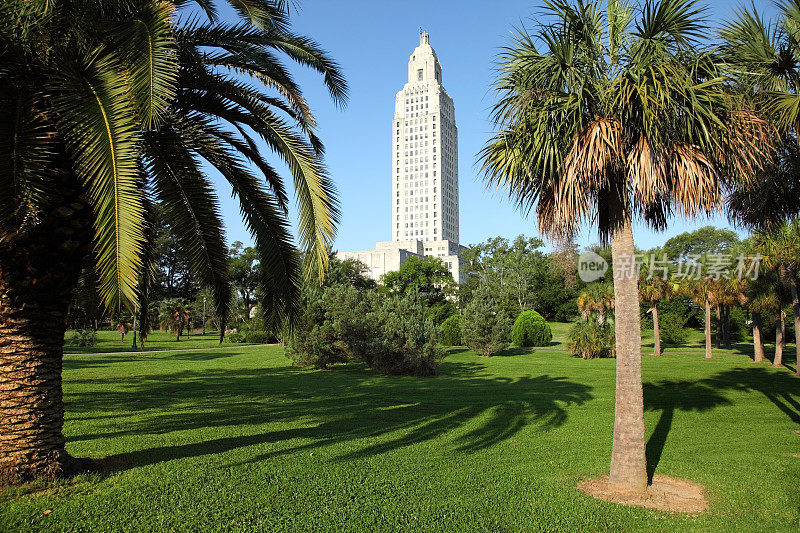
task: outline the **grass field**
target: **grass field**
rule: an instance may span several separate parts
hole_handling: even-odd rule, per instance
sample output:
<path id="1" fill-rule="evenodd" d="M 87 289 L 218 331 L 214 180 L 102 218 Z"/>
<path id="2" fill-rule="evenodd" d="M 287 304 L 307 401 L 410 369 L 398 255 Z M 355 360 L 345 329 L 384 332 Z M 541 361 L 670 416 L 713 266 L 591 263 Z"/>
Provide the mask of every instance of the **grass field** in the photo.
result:
<path id="1" fill-rule="evenodd" d="M 67 331 L 65 338 L 67 343 L 64 349 L 65 353 L 97 353 L 120 352 L 179 350 L 211 348 L 216 348 L 220 346 L 218 332 L 207 331 L 205 336 L 195 333 L 188 337 L 184 336 L 177 342 L 175 334 L 157 330 L 150 333 L 145 348 L 139 346 L 137 350 L 132 349 L 132 332 L 126 335 L 124 341 L 121 338 L 120 334 L 115 331 L 109 331 L 99 330 L 97 334 L 97 343 L 91 347 L 81 347 L 72 345 L 70 341 L 73 331 Z"/>
<path id="2" fill-rule="evenodd" d="M 797 531 L 800 526 L 800 380 L 784 370 L 756 364 L 739 350 L 717 351 L 713 361 L 702 361 L 702 347 L 669 348 L 663 358 L 644 357 L 645 398 L 649 461 L 657 473 L 704 483 L 711 509 L 698 516 L 675 515 L 594 500 L 573 488 L 581 479 L 607 473 L 613 421 L 614 361 L 570 358 L 559 343 L 545 349 L 517 350 L 489 359 L 456 349 L 445 359 L 440 377 L 418 378 L 379 376 L 356 364 L 324 372 L 291 368 L 278 346 L 185 352 L 66 356 L 64 383 L 67 406 L 66 433 L 71 454 L 101 459 L 105 471 L 58 484 L 7 490 L 0 496 L 0 531 L 30 530 L 201 531 L 271 530 L 568 531 Z M 566 325 L 554 325 L 556 342 L 563 340 Z"/>

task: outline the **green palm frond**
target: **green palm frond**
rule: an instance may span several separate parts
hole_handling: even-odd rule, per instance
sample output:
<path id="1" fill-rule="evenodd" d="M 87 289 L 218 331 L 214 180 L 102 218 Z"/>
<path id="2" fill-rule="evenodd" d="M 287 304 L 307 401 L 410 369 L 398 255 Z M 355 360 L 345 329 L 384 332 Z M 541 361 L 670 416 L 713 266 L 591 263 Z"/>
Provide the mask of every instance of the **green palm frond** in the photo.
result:
<path id="1" fill-rule="evenodd" d="M 273 316 L 283 321 L 297 312 L 300 300 L 300 267 L 298 253 L 292 242 L 289 225 L 280 208 L 255 177 L 247 171 L 235 155 L 210 137 L 185 138 L 186 143 L 199 155 L 211 163 L 226 179 L 232 186 L 234 194 L 239 200 L 240 208 L 246 224 L 255 240 L 261 263 L 261 270 L 263 277 L 260 282 L 262 291 L 272 305 Z"/>
<path id="2" fill-rule="evenodd" d="M 217 200 L 212 188 L 203 174 L 196 160 L 183 144 L 182 138 L 170 129 L 164 127 L 158 132 L 145 134 L 145 158 L 154 189 L 168 221 L 175 230 L 181 246 L 181 252 L 187 259 L 194 275 L 202 286 L 211 289 L 214 299 L 217 316 L 225 323 L 230 312 L 231 290 L 228 269 L 228 259 L 223 227 Z"/>
<path id="3" fill-rule="evenodd" d="M 2 95 L 8 94 L 8 97 L 0 97 L 0 241 L 25 231 L 25 228 L 39 220 L 40 210 L 52 191 L 52 166 L 57 148 L 55 144 L 52 127 L 42 115 L 34 112 L 38 98 L 30 95 L 26 96 L 0 91 Z"/>
<path id="4" fill-rule="evenodd" d="M 147 5 L 132 19 L 113 28 L 117 48 L 129 71 L 132 99 L 140 121 L 145 129 L 152 129 L 160 123 L 175 95 L 175 88 L 178 72 L 178 66 L 175 41 L 172 32 L 172 16 L 174 7 L 166 2 L 155 2 Z"/>
<path id="5" fill-rule="evenodd" d="M 142 223 L 143 213 L 141 191 L 137 186 L 137 125 L 128 99 L 129 89 L 125 77 L 110 57 L 102 57 L 93 59 L 85 69 L 63 70 L 54 87 L 59 122 L 74 160 L 79 179 L 85 184 L 95 214 L 95 245 L 101 294 L 109 307 L 116 308 L 134 301 L 140 265 L 140 256 L 143 239 Z"/>

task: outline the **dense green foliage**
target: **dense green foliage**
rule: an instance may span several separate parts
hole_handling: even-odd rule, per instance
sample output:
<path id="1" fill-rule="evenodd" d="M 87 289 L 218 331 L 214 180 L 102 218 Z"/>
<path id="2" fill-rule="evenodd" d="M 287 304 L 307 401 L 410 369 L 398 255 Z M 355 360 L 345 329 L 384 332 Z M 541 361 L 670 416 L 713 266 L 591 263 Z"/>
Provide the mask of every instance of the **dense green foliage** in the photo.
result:
<path id="1" fill-rule="evenodd" d="M 572 354 L 580 357 L 584 359 L 589 359 L 613 356 L 615 348 L 615 335 L 613 323 L 607 321 L 601 324 L 596 317 L 591 317 L 587 319 L 575 322 L 569 330 L 568 339 L 568 347 Z"/>
<path id="2" fill-rule="evenodd" d="M 299 366 L 326 369 L 332 364 L 361 360 L 380 373 L 423 376 L 436 374 L 443 354 L 438 346 L 438 329 L 431 315 L 430 298 L 422 295 L 415 290 L 386 297 L 380 294 L 364 276 L 362 265 L 352 262 L 345 262 L 331 259 L 332 268 L 338 272 L 334 277 L 328 278 L 323 286 L 308 285 L 304 290 L 302 312 L 288 333 L 286 354 Z M 435 305 L 440 305 L 446 301 L 440 301 Z"/>
<path id="3" fill-rule="evenodd" d="M 459 346 L 463 345 L 462 332 L 462 326 L 463 318 L 460 314 L 455 314 L 446 319 L 440 326 L 441 332 L 441 343 L 445 346 Z"/>
<path id="4" fill-rule="evenodd" d="M 488 287 L 480 286 L 464 309 L 462 324 L 462 339 L 464 343 L 481 356 L 490 356 L 507 348 L 509 344 L 513 322 L 503 309 L 499 308 L 495 302 L 494 295 L 490 293 Z"/>
<path id="5" fill-rule="evenodd" d="M 463 252 L 465 279 L 459 290 L 459 299 L 462 307 L 468 304 L 479 285 L 487 285 L 495 296 L 496 303 L 510 316 L 516 316 L 526 309 L 537 309 L 546 319 L 567 321 L 577 315 L 575 304 L 576 291 L 583 283 L 575 277 L 576 254 L 573 246 L 546 255 L 542 249 L 543 242 L 536 238 L 526 238 L 521 235 L 512 241 L 498 237 L 470 247 Z"/>
<path id="6" fill-rule="evenodd" d="M 528 310 L 520 314 L 515 320 L 512 331 L 511 340 L 514 345 L 522 347 L 539 347 L 549 345 L 552 339 L 552 333 L 550 327 L 540 314 L 532 310 Z"/>
<path id="7" fill-rule="evenodd" d="M 659 323 L 660 337 L 663 344 L 670 345 L 679 345 L 685 343 L 688 337 L 689 332 L 685 326 L 686 320 L 684 317 L 675 313 L 662 313 L 659 318 Z"/>
<path id="8" fill-rule="evenodd" d="M 72 332 L 72 334 L 67 338 L 66 343 L 71 346 L 84 348 L 85 347 L 94 347 L 97 343 L 97 334 L 96 330 L 90 329 L 80 329 Z"/>

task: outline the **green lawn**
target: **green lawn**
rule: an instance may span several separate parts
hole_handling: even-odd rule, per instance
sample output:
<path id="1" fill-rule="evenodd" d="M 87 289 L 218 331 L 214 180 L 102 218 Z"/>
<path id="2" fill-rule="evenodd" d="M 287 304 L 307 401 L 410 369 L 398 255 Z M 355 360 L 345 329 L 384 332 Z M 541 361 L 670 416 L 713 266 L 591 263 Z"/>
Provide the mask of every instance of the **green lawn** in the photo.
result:
<path id="1" fill-rule="evenodd" d="M 205 336 L 193 333 L 190 337 L 182 336 L 179 342 L 175 339 L 177 335 L 157 330 L 150 333 L 145 348 L 137 351 L 182 350 L 190 349 L 215 348 L 219 347 L 219 336 L 217 332 L 208 331 Z M 132 341 L 132 332 L 126 335 L 122 342 L 120 334 L 115 331 L 102 331 L 97 331 L 97 344 L 92 347 L 80 347 L 69 344 L 73 332 L 68 330 L 65 336 L 67 344 L 65 348 L 65 353 L 96 353 L 119 352 L 136 352 L 131 349 Z"/>
<path id="2" fill-rule="evenodd" d="M 279 346 L 186 352 L 67 356 L 64 375 L 68 448 L 75 455 L 102 459 L 106 471 L 48 487 L 36 486 L 0 494 L 0 531 L 96 530 L 157 531 L 179 530 L 492 531 L 797 531 L 800 524 L 800 380 L 785 370 L 752 363 L 749 356 L 734 350 L 717 352 L 715 360 L 702 361 L 702 348 L 668 349 L 664 358 L 644 357 L 645 398 L 649 458 L 657 473 L 704 483 L 711 509 L 698 517 L 675 515 L 594 500 L 573 488 L 581 479 L 607 472 L 613 421 L 614 361 L 573 359 L 557 344 L 545 349 L 509 351 L 514 355 L 481 358 L 468 351 L 454 350 L 443 363 L 441 376 L 430 378 L 390 377 L 375 374 L 359 365 L 342 366 L 326 372 L 290 368 Z M 555 325 L 556 341 L 562 340 L 567 326 Z"/>

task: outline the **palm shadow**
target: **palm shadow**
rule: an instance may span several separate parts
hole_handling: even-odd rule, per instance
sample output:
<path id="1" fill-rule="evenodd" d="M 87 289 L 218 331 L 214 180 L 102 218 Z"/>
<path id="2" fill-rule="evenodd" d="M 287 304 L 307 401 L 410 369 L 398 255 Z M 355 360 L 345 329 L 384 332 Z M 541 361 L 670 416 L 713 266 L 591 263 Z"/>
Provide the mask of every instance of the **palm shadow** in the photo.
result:
<path id="1" fill-rule="evenodd" d="M 70 394 L 72 416 L 81 417 L 113 405 L 125 418 L 99 422 L 100 431 L 69 435 L 68 442 L 112 438 L 124 435 L 154 435 L 205 428 L 223 434 L 222 438 L 135 450 L 106 457 L 100 461 L 106 471 L 122 470 L 172 459 L 209 455 L 254 445 L 272 444 L 267 451 L 247 461 L 256 462 L 275 456 L 344 443 L 357 443 L 337 452 L 336 460 L 368 457 L 439 438 L 456 429 L 452 437 L 456 449 L 467 453 L 483 449 L 509 438 L 533 423 L 546 430 L 566 423 L 568 406 L 591 401 L 591 387 L 556 376 L 501 378 L 484 373 L 485 364 L 443 362 L 439 377 L 421 378 L 376 375 L 363 367 L 347 365 L 328 372 L 306 371 L 288 367 L 237 370 L 209 369 L 197 372 L 184 371 L 168 375 L 137 376 L 121 387 L 103 387 L 104 380 L 94 379 L 75 380 L 85 392 Z M 266 423 L 284 423 L 282 428 L 264 431 L 251 429 Z"/>
<path id="2" fill-rule="evenodd" d="M 739 368 L 720 372 L 703 381 L 709 385 L 719 389 L 726 389 L 749 392 L 754 391 L 762 394 L 794 423 L 800 424 L 800 383 L 800 377 L 783 372 L 761 367 L 754 367 L 750 368 Z"/>
<path id="3" fill-rule="evenodd" d="M 657 466 L 661 458 L 676 410 L 701 412 L 709 410 L 721 405 L 731 404 L 728 400 L 711 387 L 702 383 L 686 380 L 675 381 L 666 380 L 656 383 L 645 383 L 643 387 L 644 391 L 644 409 L 662 412 L 646 444 L 646 456 L 648 483 L 652 483 L 653 477 Z"/>

